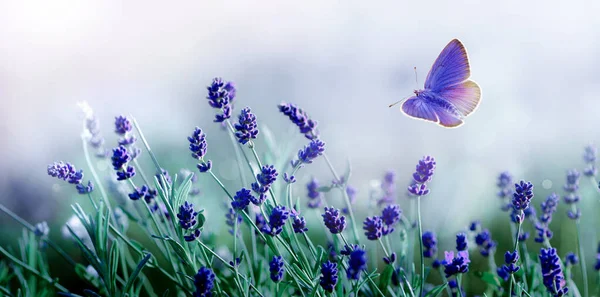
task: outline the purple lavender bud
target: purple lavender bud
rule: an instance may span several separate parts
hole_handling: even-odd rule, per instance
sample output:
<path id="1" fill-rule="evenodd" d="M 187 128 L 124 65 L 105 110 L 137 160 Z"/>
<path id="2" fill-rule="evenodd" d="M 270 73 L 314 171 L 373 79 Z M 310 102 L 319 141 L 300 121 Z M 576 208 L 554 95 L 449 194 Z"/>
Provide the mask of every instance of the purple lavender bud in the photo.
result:
<path id="1" fill-rule="evenodd" d="M 434 158 L 430 156 L 424 156 L 418 163 L 416 167 L 416 171 L 413 175 L 413 178 L 417 183 L 422 184 L 429 182 L 434 174 L 436 163 Z"/>
<path id="2" fill-rule="evenodd" d="M 435 269 L 439 269 L 437 268 L 441 267 L 443 261 L 441 261 L 437 258 L 433 260 L 432 264 L 432 268 Z"/>
<path id="3" fill-rule="evenodd" d="M 118 147 L 113 149 L 113 156 L 111 157 L 112 163 L 114 170 L 120 170 L 130 161 L 130 157 L 128 152 L 126 148 L 124 146 L 120 146 Z"/>
<path id="4" fill-rule="evenodd" d="M 359 249 L 360 247 L 359 245 L 355 244 L 351 244 L 350 246 L 346 245 L 344 245 L 344 247 L 341 251 L 340 249 L 340 254 L 344 256 L 349 256 L 353 250 Z"/>
<path id="5" fill-rule="evenodd" d="M 553 213 L 556 211 L 560 199 L 559 197 L 556 193 L 552 193 L 547 197 L 545 201 L 541 203 L 542 214 L 540 217 L 540 221 L 543 223 L 548 224 L 551 222 Z"/>
<path id="6" fill-rule="evenodd" d="M 578 264 L 579 262 L 579 260 L 576 254 L 572 252 L 568 252 L 565 257 L 565 261 L 564 261 L 566 265 L 573 266 Z"/>
<path id="7" fill-rule="evenodd" d="M 197 219 L 198 212 L 194 211 L 193 206 L 193 204 L 189 203 L 186 200 L 184 204 L 180 206 L 177 216 L 180 225 L 183 229 L 187 230 L 194 227 L 195 226 L 197 222 L 196 217 Z"/>
<path id="8" fill-rule="evenodd" d="M 337 283 L 338 279 L 338 273 L 337 264 L 330 261 L 326 261 L 328 262 L 323 263 L 321 267 L 321 271 L 320 284 L 323 289 L 328 292 L 332 293 Z"/>
<path id="9" fill-rule="evenodd" d="M 304 146 L 304 148 L 298 151 L 298 160 L 294 161 L 294 163 L 297 167 L 298 164 L 309 164 L 313 162 L 313 160 L 322 155 L 325 150 L 325 143 L 318 139 L 313 139 L 310 143 Z"/>
<path id="10" fill-rule="evenodd" d="M 573 210 L 569 210 L 567 211 L 567 215 L 570 219 L 575 220 L 579 219 L 581 216 L 581 211 L 580 209 L 577 209 Z"/>
<path id="11" fill-rule="evenodd" d="M 197 167 L 201 173 L 204 173 L 210 171 L 212 167 L 212 162 L 211 160 L 205 161 L 207 162 L 197 164 Z"/>
<path id="12" fill-rule="evenodd" d="M 132 131 L 132 125 L 130 120 L 123 116 L 118 116 L 116 117 L 115 118 L 115 132 L 120 135 L 124 135 Z"/>
<path id="13" fill-rule="evenodd" d="M 395 252 L 391 253 L 389 257 L 384 257 L 383 260 L 385 263 L 389 265 L 389 264 L 393 264 L 395 261 L 397 257 Z"/>
<path id="14" fill-rule="evenodd" d="M 250 190 L 243 188 L 237 192 L 233 198 L 233 200 L 231 203 L 231 207 L 236 210 L 244 210 L 247 208 L 251 201 L 255 200 L 255 199 L 252 195 Z"/>
<path id="15" fill-rule="evenodd" d="M 76 187 L 77 190 L 79 194 L 83 194 L 82 195 L 91 193 L 94 189 L 94 186 L 92 182 L 90 181 L 89 180 L 87 185 L 85 185 L 82 183 L 77 184 Z"/>
<path id="16" fill-rule="evenodd" d="M 210 101 L 208 102 L 210 106 L 216 109 L 221 109 L 230 103 L 230 97 L 231 97 L 230 93 L 235 94 L 235 88 L 233 88 L 233 92 L 230 92 L 225 86 L 225 82 L 220 77 L 216 77 L 209 86 L 207 86 L 208 93 L 207 98 Z M 233 87 L 232 83 L 229 87 Z"/>
<path id="17" fill-rule="evenodd" d="M 467 273 L 469 269 L 468 265 L 470 262 L 468 252 L 464 251 L 460 251 L 455 255 L 453 251 L 445 251 L 445 260 L 443 261 L 444 269 L 447 278 L 454 275 L 459 274 L 463 274 Z"/>
<path id="18" fill-rule="evenodd" d="M 307 231 L 308 231 L 308 228 L 306 226 L 306 222 L 304 217 L 296 216 L 295 215 L 294 220 L 292 225 L 295 233 L 303 233 Z"/>
<path id="19" fill-rule="evenodd" d="M 295 183 L 296 181 L 296 180 L 295 176 L 291 175 L 288 175 L 288 174 L 284 172 L 284 181 L 289 184 Z"/>
<path id="20" fill-rule="evenodd" d="M 193 295 L 195 297 L 208 297 L 212 296 L 211 290 L 213 290 L 215 278 L 215 275 L 211 269 L 202 266 L 194 277 L 194 283 L 196 290 Z"/>
<path id="21" fill-rule="evenodd" d="M 245 107 L 247 108 L 242 109 L 240 114 L 238 118 L 238 123 L 235 123 L 234 127 L 237 132 L 235 134 L 241 144 L 246 144 L 252 139 L 256 139 L 259 132 L 256 120 L 256 116 L 252 113 L 250 107 Z"/>
<path id="22" fill-rule="evenodd" d="M 583 159 L 586 164 L 595 163 L 597 159 L 597 150 L 594 146 L 590 145 L 589 145 L 584 148 L 584 152 Z"/>
<path id="23" fill-rule="evenodd" d="M 481 222 L 477 220 L 473 221 L 472 221 L 469 226 L 469 230 L 474 232 L 478 231 L 481 227 Z"/>
<path id="24" fill-rule="evenodd" d="M 132 200 L 138 200 L 148 195 L 149 188 L 145 185 L 141 186 L 143 187 L 136 188 L 133 192 L 128 194 L 129 198 Z"/>
<path id="25" fill-rule="evenodd" d="M 488 257 L 493 249 L 496 247 L 497 243 L 492 240 L 491 232 L 490 234 L 489 230 L 485 229 L 476 235 L 475 240 L 476 243 L 480 250 L 480 254 L 485 257 Z"/>
<path id="26" fill-rule="evenodd" d="M 204 157 L 207 151 L 207 147 L 206 136 L 200 128 L 196 127 L 192 135 L 188 137 L 189 144 L 189 148 L 192 153 L 192 157 L 199 160 L 203 160 Z"/>
<path id="27" fill-rule="evenodd" d="M 346 221 L 345 217 L 341 215 L 339 210 L 332 207 L 331 208 L 325 207 L 325 211 L 322 215 L 325 225 L 329 230 L 332 234 L 336 234 L 340 233 L 345 229 L 346 225 Z"/>
<path id="28" fill-rule="evenodd" d="M 437 252 L 437 239 L 435 233 L 430 231 L 427 231 L 422 234 L 422 238 L 424 250 L 423 253 L 423 257 L 430 258 L 434 257 L 434 256 Z"/>
<path id="29" fill-rule="evenodd" d="M 237 213 L 233 208 L 228 208 L 228 211 L 225 216 L 226 218 L 226 224 L 230 227 L 229 232 L 230 234 L 234 235 L 234 228 L 237 223 L 238 227 L 242 222 L 242 216 Z"/>
<path id="30" fill-rule="evenodd" d="M 458 233 L 456 236 L 456 245 L 457 251 L 463 251 L 467 250 L 468 246 L 467 241 L 466 234 L 462 233 Z"/>
<path id="31" fill-rule="evenodd" d="M 320 187 L 319 186 L 317 179 L 313 177 L 307 185 L 308 195 L 309 200 L 308 205 L 309 208 L 319 208 L 321 205 L 321 193 L 316 190 Z"/>
<path id="32" fill-rule="evenodd" d="M 383 227 L 383 222 L 380 216 L 374 216 L 366 218 L 363 224 L 363 229 L 365 230 L 365 234 L 369 240 L 377 240 L 382 237 Z"/>
<path id="33" fill-rule="evenodd" d="M 293 104 L 284 102 L 278 105 L 279 111 L 285 115 L 299 128 L 301 133 L 305 135 L 305 137 L 311 140 L 318 138 L 317 122 L 310 119 L 308 115 L 305 111 Z"/>
<path id="34" fill-rule="evenodd" d="M 381 187 L 383 194 L 381 198 L 377 203 L 378 205 L 389 204 L 393 203 L 395 199 L 395 192 L 396 188 L 395 184 L 396 174 L 394 171 L 391 170 L 387 172 L 386 173 L 383 180 L 381 184 Z"/>
<path id="35" fill-rule="evenodd" d="M 564 186 L 564 190 L 568 193 L 572 193 L 576 192 L 579 188 L 579 182 L 580 174 L 576 169 L 572 169 L 567 172 L 566 183 Z"/>
<path id="36" fill-rule="evenodd" d="M 134 144 L 137 140 L 137 138 L 133 135 L 128 136 L 130 137 L 124 137 L 119 139 L 118 142 L 119 145 L 128 146 Z"/>
<path id="37" fill-rule="evenodd" d="M 277 283 L 283 279 L 284 269 L 284 265 L 283 258 L 280 256 L 273 256 L 273 257 L 269 264 L 270 276 L 270 277 L 273 281 Z"/>
<path id="38" fill-rule="evenodd" d="M 429 189 L 427 188 L 426 184 L 414 184 L 408 187 L 409 194 L 410 193 L 415 196 L 424 196 L 428 194 L 429 193 Z"/>
<path id="39" fill-rule="evenodd" d="M 136 173 L 134 167 L 128 166 L 125 170 L 119 171 L 117 171 L 117 180 L 126 180 L 133 177 Z"/>
<path id="40" fill-rule="evenodd" d="M 504 256 L 505 262 L 506 265 L 503 265 L 503 269 L 509 274 L 513 274 L 517 272 L 520 268 L 516 263 L 518 262 L 519 256 L 517 252 L 518 251 L 512 251 L 514 252 L 507 251 Z"/>
<path id="41" fill-rule="evenodd" d="M 355 248 L 350 254 L 349 256 L 347 274 L 347 278 L 351 280 L 359 280 L 361 272 L 367 269 L 367 254 L 364 250 L 359 248 Z"/>
<path id="42" fill-rule="evenodd" d="M 498 276 L 506 282 L 509 281 L 510 277 L 510 274 L 505 271 L 503 267 L 498 267 L 496 271 Z"/>
<path id="43" fill-rule="evenodd" d="M 533 227 L 536 229 L 537 234 L 535 238 L 535 242 L 542 243 L 547 239 L 551 239 L 553 236 L 553 232 L 544 224 L 537 224 Z"/>
<path id="44" fill-rule="evenodd" d="M 539 256 L 540 262 L 543 278 L 543 283 L 546 287 L 548 292 L 553 295 L 558 297 L 566 295 L 568 292 L 568 288 L 566 287 L 566 283 L 560 263 L 560 259 L 556 253 L 556 249 L 552 248 L 545 249 L 541 248 Z"/>
<path id="45" fill-rule="evenodd" d="M 281 205 L 274 207 L 269 217 L 268 225 L 265 225 L 261 231 L 272 236 L 275 236 L 281 233 L 285 224 L 287 220 L 290 216 L 290 213 L 285 206 Z"/>
<path id="46" fill-rule="evenodd" d="M 391 234 L 394 230 L 394 225 L 396 225 L 400 220 L 400 218 L 402 214 L 402 210 L 401 210 L 399 205 L 387 205 L 382 211 L 382 216 L 381 216 L 384 224 L 385 224 L 383 232 L 383 235 Z"/>
<path id="47" fill-rule="evenodd" d="M 524 242 L 530 237 L 530 233 L 528 232 L 521 232 L 519 236 L 518 237 L 519 242 Z"/>
<path id="48" fill-rule="evenodd" d="M 65 163 L 61 162 L 55 162 L 51 165 L 48 165 L 47 170 L 48 175 L 61 179 L 68 182 L 68 183 L 77 185 L 81 184 L 84 175 L 82 170 L 77 171 L 73 165 L 69 163 Z M 78 190 L 79 192 L 79 187 Z"/>
<path id="49" fill-rule="evenodd" d="M 513 208 L 518 211 L 520 210 L 522 211 L 528 208 L 531 200 L 534 196 L 533 191 L 533 186 L 530 182 L 526 182 L 521 179 L 520 183 L 515 184 L 515 193 L 513 193 L 513 197 L 512 202 Z"/>
<path id="50" fill-rule="evenodd" d="M 185 241 L 190 242 L 194 241 L 198 238 L 199 238 L 201 234 L 201 230 L 200 229 L 196 229 L 189 234 L 188 235 L 184 235 L 183 237 Z"/>

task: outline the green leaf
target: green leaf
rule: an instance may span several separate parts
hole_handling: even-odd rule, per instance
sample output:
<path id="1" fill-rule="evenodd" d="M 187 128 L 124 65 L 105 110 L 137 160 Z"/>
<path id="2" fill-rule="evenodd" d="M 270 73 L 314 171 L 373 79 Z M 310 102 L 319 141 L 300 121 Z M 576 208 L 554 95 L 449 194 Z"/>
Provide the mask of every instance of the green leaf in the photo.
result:
<path id="1" fill-rule="evenodd" d="M 392 265 L 387 265 L 383 272 L 382 272 L 379 285 L 382 290 L 386 291 L 392 276 L 394 269 Z"/>
<path id="2" fill-rule="evenodd" d="M 197 216 L 197 225 L 196 227 L 197 229 L 203 227 L 206 220 L 206 219 L 203 213 L 201 212 L 199 212 Z"/>
<path id="3" fill-rule="evenodd" d="M 320 186 L 322 187 L 318 187 L 317 190 L 319 192 L 329 192 L 334 188 L 331 186 Z"/>
<path id="4" fill-rule="evenodd" d="M 179 258 L 185 265 L 190 266 L 191 264 L 191 260 L 185 249 L 181 244 L 170 237 L 167 236 L 163 238 L 163 237 L 152 235 L 153 239 L 154 238 L 160 239 L 169 243 Z"/>
<path id="5" fill-rule="evenodd" d="M 166 289 L 163 294 L 162 297 L 168 297 L 169 295 L 169 289 Z"/>
<path id="6" fill-rule="evenodd" d="M 497 276 L 496 275 L 489 272 L 484 272 L 476 271 L 475 274 L 478 277 L 483 281 L 488 284 L 492 285 L 498 288 L 501 287 L 503 280 L 501 279 Z"/>
<path id="7" fill-rule="evenodd" d="M 109 262 L 106 266 L 110 267 L 109 274 L 109 278 L 108 282 L 110 283 L 111 290 L 113 291 L 113 295 L 115 291 L 116 293 L 116 282 L 117 284 L 116 278 L 118 269 L 119 261 L 119 246 L 118 241 L 113 241 L 110 248 L 109 258 Z"/>
<path id="8" fill-rule="evenodd" d="M 153 254 L 147 253 L 144 257 L 138 264 L 136 268 L 131 274 L 128 279 L 126 284 L 122 292 L 122 296 L 126 296 L 125 295 L 130 289 L 133 285 L 135 281 L 138 277 L 143 268 L 144 268 L 150 259 L 152 255 Z"/>
<path id="9" fill-rule="evenodd" d="M 435 297 L 442 293 L 443 289 L 444 290 L 448 284 L 446 283 L 443 284 L 435 287 L 424 296 L 427 297 Z"/>

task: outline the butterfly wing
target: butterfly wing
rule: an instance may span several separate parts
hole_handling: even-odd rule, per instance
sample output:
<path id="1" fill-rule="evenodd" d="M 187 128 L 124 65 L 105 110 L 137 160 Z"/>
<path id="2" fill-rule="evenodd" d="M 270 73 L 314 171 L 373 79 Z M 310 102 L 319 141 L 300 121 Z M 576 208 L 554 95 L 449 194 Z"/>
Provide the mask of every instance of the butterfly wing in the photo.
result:
<path id="1" fill-rule="evenodd" d="M 458 39 L 454 39 L 449 42 L 439 55 L 428 74 L 425 83 L 425 88 L 437 92 L 445 88 L 462 82 L 469 78 L 470 74 L 470 68 L 466 50 L 463 44 Z"/>
<path id="2" fill-rule="evenodd" d="M 457 115 L 452 113 L 441 106 L 432 104 L 426 101 L 425 99 L 413 96 L 407 100 L 402 105 L 402 111 L 407 115 L 414 118 L 437 123 L 442 126 L 450 128 L 457 127 L 463 124 L 462 119 Z"/>
<path id="3" fill-rule="evenodd" d="M 438 93 L 440 97 L 446 100 L 454 105 L 463 116 L 467 116 L 475 110 L 479 104 L 481 97 L 481 89 L 476 82 L 468 80 L 461 83 L 456 84 L 445 88 Z"/>

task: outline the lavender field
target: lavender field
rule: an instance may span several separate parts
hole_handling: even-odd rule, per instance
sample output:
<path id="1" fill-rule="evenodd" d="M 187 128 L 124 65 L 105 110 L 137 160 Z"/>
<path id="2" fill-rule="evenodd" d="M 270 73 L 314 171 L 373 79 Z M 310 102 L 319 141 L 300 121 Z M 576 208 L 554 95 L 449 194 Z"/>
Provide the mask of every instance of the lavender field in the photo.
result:
<path id="1" fill-rule="evenodd" d="M 508 5 L 462 3 L 463 9 L 444 3 L 382 3 L 379 8 L 360 3 L 186 3 L 178 7 L 138 2 L 70 3 L 61 0 L 53 4 L 0 3 L 4 23 L 0 35 L 7 43 L 0 48 L 0 135 L 5 141 L 0 158 L 0 296 L 600 296 L 600 187 L 597 176 L 598 49 L 599 22 L 592 15 L 598 4 L 584 2 L 565 5 L 522 6 L 517 13 Z M 469 51 L 470 76 L 481 88 L 481 102 L 469 115 L 456 111 L 465 124 L 452 130 L 408 117 L 391 104 L 428 85 L 427 73 L 443 46 L 458 37 Z"/>

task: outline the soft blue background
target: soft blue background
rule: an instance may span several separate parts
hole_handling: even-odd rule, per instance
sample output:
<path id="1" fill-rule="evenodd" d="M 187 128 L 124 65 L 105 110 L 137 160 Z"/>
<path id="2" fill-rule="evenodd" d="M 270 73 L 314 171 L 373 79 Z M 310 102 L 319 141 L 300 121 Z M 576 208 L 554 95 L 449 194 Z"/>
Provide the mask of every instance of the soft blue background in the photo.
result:
<path id="1" fill-rule="evenodd" d="M 365 203 L 370 181 L 381 178 L 386 169 L 397 170 L 401 188 L 407 183 L 416 161 L 424 154 L 432 154 L 439 160 L 432 195 L 425 200 L 425 227 L 438 230 L 443 226 L 452 233 L 474 218 L 482 218 L 498 213 L 494 184 L 498 172 L 509 169 L 516 177 L 531 180 L 539 190 L 536 205 L 549 191 L 561 191 L 566 168 L 582 167 L 581 155 L 584 144 L 598 141 L 600 21 L 595 12 L 600 11 L 598 1 L 298 1 L 194 1 L 169 4 L 151 1 L 1 1 L 0 6 L 0 135 L 0 201 L 31 220 L 65 220 L 73 189 L 46 176 L 45 166 L 55 160 L 73 161 L 85 170 L 80 138 L 82 115 L 75 103 L 86 99 L 101 119 L 104 134 L 112 145 L 112 119 L 119 114 L 135 114 L 162 161 L 172 171 L 194 165 L 187 155 L 185 138 L 197 124 L 209 134 L 209 155 L 221 164 L 220 175 L 235 179 L 234 166 L 226 149 L 214 150 L 228 143 L 212 120 L 213 112 L 205 102 L 205 86 L 213 76 L 221 76 L 238 84 L 238 104 L 251 106 L 262 124 L 269 125 L 278 139 L 288 140 L 289 122 L 276 112 L 275 104 L 287 100 L 301 105 L 318 121 L 331 158 L 341 172 L 346 156 L 351 159 L 354 171 L 352 183 L 360 189 L 359 203 Z M 406 117 L 386 105 L 410 94 L 415 87 L 413 67 L 417 67 L 421 82 L 439 52 L 451 38 L 461 38 L 470 53 L 473 79 L 481 85 L 484 94 L 480 107 L 460 129 L 448 130 Z M 587 180 L 582 180 L 586 192 L 584 214 L 589 220 L 597 214 L 597 198 Z M 331 179 L 322 161 L 308 169 L 323 179 Z M 586 238 L 596 239 L 595 229 L 586 229 Z M 552 181 L 549 190 L 541 187 L 544 180 Z M 593 250 L 592 239 L 586 247 Z"/>

